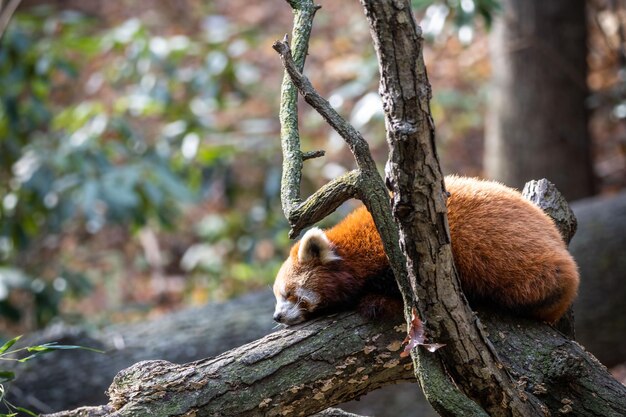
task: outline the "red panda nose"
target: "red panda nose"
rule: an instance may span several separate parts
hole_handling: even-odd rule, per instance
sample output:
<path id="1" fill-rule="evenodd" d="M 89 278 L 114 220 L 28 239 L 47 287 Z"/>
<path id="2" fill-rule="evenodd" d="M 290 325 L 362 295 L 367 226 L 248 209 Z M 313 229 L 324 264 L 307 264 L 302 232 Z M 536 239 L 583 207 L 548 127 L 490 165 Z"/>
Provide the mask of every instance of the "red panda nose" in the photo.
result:
<path id="1" fill-rule="evenodd" d="M 278 312 L 273 315 L 273 320 L 279 323 L 280 323 L 283 317 L 284 316 L 280 313 Z"/>

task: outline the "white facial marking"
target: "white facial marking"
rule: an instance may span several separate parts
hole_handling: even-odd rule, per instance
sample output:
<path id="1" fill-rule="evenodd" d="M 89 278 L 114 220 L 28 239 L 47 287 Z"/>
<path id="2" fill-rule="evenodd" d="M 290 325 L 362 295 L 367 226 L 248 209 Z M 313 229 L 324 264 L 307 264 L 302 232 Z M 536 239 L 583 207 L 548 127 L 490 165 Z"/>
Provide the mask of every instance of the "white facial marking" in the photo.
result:
<path id="1" fill-rule="evenodd" d="M 303 312 L 298 304 L 292 302 L 285 299 L 282 295 L 278 295 L 275 309 L 274 316 L 279 322 L 284 324 L 291 325 L 299 323 L 304 321 L 304 317 Z"/>
<path id="2" fill-rule="evenodd" d="M 304 300 L 309 304 L 311 309 L 313 308 L 319 303 L 320 299 L 319 295 L 313 291 L 303 288 L 299 288 L 296 290 L 296 294 L 298 298 Z"/>
<path id="3" fill-rule="evenodd" d="M 297 285 L 294 293 L 295 297 L 287 293 L 287 278 L 291 279 L 294 277 L 290 275 L 291 263 L 288 259 L 281 268 L 274 283 L 274 292 L 276 303 L 274 313 L 274 319 L 278 322 L 284 324 L 291 325 L 303 322 L 306 318 L 304 313 L 314 311 L 322 298 L 315 292 Z"/>

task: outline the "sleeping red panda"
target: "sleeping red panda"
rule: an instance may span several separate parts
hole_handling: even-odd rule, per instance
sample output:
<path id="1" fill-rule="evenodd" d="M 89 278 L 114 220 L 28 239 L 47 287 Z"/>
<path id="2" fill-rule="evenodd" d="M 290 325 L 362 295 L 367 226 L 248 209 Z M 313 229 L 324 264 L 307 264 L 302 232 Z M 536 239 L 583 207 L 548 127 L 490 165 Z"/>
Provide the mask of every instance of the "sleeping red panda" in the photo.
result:
<path id="1" fill-rule="evenodd" d="M 464 293 L 472 305 L 489 305 L 520 315 L 554 323 L 563 315 L 576 296 L 579 279 L 577 267 L 554 223 L 541 209 L 525 199 L 515 190 L 495 182 L 447 175 L 445 182 L 449 195 L 447 206 L 453 256 Z M 370 213 L 361 206 L 331 229 L 324 231 L 313 227 L 292 248 L 289 257 L 278 272 L 273 288 L 276 299 L 274 318 L 277 322 L 290 325 L 302 322 L 320 313 L 341 310 L 356 307 L 367 316 L 385 315 L 402 307 L 400 296 L 379 236 Z"/>

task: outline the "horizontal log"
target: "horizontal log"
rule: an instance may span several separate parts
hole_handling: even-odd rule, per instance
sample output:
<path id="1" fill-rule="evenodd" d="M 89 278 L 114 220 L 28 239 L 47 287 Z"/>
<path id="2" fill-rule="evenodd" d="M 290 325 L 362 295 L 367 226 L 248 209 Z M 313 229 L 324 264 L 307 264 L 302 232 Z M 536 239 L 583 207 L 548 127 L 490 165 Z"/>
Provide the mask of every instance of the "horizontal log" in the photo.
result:
<path id="1" fill-rule="evenodd" d="M 413 379 L 410 362 L 399 356 L 401 341 L 404 336 L 403 320 L 368 322 L 355 313 L 347 312 L 278 331 L 249 344 L 236 348 L 214 358 L 178 365 L 165 361 L 143 361 L 117 374 L 109 390 L 110 401 L 107 406 L 116 410 L 111 416 L 170 416 L 187 415 L 206 416 L 311 415 L 328 407 L 356 398 L 383 385 Z M 479 316 L 504 365 L 517 381 L 518 387 L 539 397 L 553 416 L 568 412 L 578 416 L 626 416 L 626 387 L 612 378 L 607 369 L 575 342 L 545 324 L 501 316 L 495 313 L 483 312 Z M 76 416 L 70 413 L 55 413 L 53 417 Z"/>

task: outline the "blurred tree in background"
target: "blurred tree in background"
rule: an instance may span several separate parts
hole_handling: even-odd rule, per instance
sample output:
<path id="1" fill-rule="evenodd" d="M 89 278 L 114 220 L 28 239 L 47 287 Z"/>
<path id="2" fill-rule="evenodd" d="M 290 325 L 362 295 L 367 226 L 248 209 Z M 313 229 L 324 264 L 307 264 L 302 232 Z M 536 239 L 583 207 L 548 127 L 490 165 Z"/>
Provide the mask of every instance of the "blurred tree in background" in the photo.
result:
<path id="1" fill-rule="evenodd" d="M 58 317 L 70 322 L 84 319 L 96 324 L 131 319 L 192 303 L 225 298 L 271 283 L 289 245 L 279 203 L 280 160 L 277 97 L 282 71 L 270 44 L 290 27 L 291 17 L 283 2 L 252 2 L 240 0 L 130 1 L 121 2 L 24 0 L 4 35 L 0 47 L 0 299 L 1 330 L 14 334 L 41 326 Z M 487 31 L 500 9 L 496 0 L 414 0 L 415 9 L 429 43 L 425 54 L 434 96 L 433 108 L 443 169 L 465 175 L 483 175 L 483 131 L 490 67 Z M 382 165 L 387 153 L 378 88 L 377 66 L 367 26 L 357 2 L 324 2 L 318 16 L 306 73 L 320 92 L 364 134 Z M 614 57 L 622 52 L 611 34 L 590 25 L 590 87 L 595 97 L 613 97 L 612 101 L 596 99 L 595 103 L 608 103 L 591 119 L 595 168 L 603 189 L 624 187 L 624 163 L 623 80 L 614 77 L 623 64 Z M 327 157 L 306 164 L 304 193 L 351 168 L 348 151 L 317 115 L 302 106 L 301 121 L 305 148 L 327 150 Z M 592 21 L 611 21 L 621 30 L 622 12 L 599 4 L 588 11 Z M 346 206 L 330 222 L 345 214 Z"/>
<path id="2" fill-rule="evenodd" d="M 527 0 L 502 0 L 503 9 L 490 36 L 492 47 L 493 90 L 486 132 L 485 167 L 486 176 L 521 189 L 527 181 L 537 178 L 549 178 L 568 199 L 573 200 L 594 195 L 595 179 L 592 169 L 591 144 L 588 127 L 590 109 L 587 104 L 590 92 L 587 85 L 588 63 L 586 2 L 582 0 L 572 1 L 564 0 L 547 2 Z"/>

